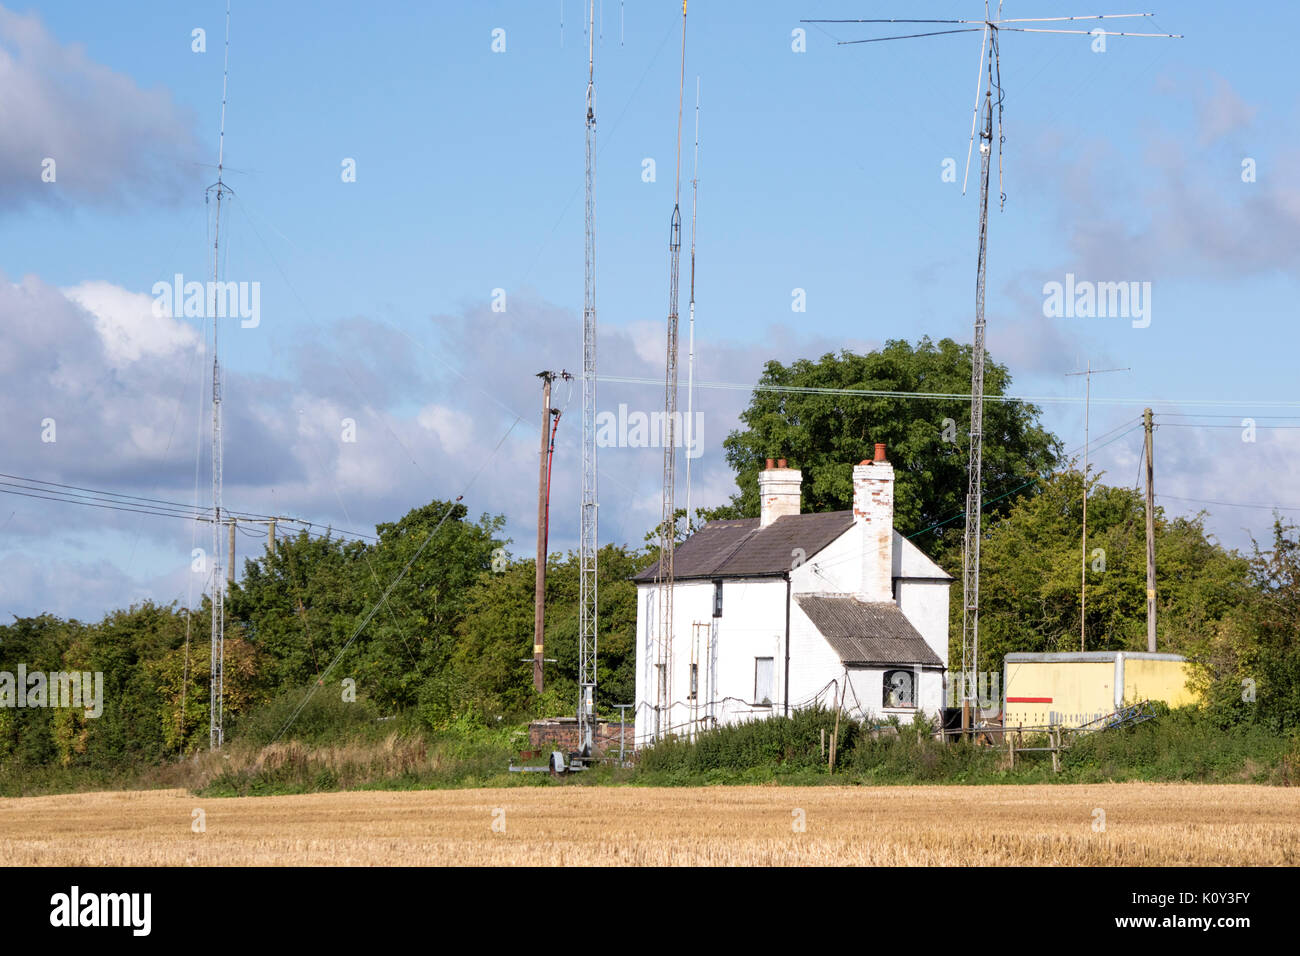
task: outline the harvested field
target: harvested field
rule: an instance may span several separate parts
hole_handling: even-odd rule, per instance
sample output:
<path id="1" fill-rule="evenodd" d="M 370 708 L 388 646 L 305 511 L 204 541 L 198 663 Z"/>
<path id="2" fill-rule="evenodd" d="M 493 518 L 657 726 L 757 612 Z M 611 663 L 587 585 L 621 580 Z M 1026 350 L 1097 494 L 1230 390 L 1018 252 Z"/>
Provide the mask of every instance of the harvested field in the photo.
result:
<path id="1" fill-rule="evenodd" d="M 1300 790 L 1239 785 L 1109 784 L 1072 786 L 602 788 L 571 786 L 405 792 L 356 792 L 228 799 L 196 797 L 180 789 L 0 799 L 0 850 L 9 865 L 503 865 L 516 864 L 619 865 L 708 864 L 719 865 L 1295 865 L 1300 863 Z M 192 832 L 192 812 L 203 809 L 206 832 Z M 1104 811 L 1104 831 L 1094 830 L 1097 809 Z M 806 829 L 796 833 L 800 810 Z"/>

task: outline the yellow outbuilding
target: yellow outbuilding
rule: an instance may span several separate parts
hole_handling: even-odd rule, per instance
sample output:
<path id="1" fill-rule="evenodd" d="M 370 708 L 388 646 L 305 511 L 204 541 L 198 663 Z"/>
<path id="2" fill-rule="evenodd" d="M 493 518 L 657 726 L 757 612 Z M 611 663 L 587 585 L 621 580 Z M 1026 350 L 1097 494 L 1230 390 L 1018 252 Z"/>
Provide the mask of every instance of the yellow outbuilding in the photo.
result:
<path id="1" fill-rule="evenodd" d="M 1095 652 L 1030 653 L 1007 653 L 1004 662 L 1003 686 L 1005 690 L 1004 726 L 1082 725 L 1108 715 L 1128 704 L 1155 699 L 1176 707 L 1195 702 L 1197 696 L 1188 686 L 1192 666 L 1185 657 L 1173 654 L 1127 651 L 1099 651 Z"/>

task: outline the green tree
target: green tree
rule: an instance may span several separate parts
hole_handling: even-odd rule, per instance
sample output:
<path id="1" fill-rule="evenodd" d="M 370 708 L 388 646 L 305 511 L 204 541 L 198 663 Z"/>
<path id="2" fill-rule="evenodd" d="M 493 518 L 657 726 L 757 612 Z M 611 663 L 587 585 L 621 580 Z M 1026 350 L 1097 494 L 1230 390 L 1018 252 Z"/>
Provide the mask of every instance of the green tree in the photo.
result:
<path id="1" fill-rule="evenodd" d="M 906 393 L 970 394 L 971 348 L 946 338 L 936 343 L 924 337 L 915 345 L 895 339 L 868 354 L 826 354 L 816 361 L 801 359 L 788 366 L 769 361 L 742 419 L 744 429 L 732 432 L 724 442 L 727 460 L 736 473 L 739 492 L 728 506 L 705 513 L 709 517 L 753 517 L 759 514 L 757 476 L 767 458 L 784 458 L 803 470 L 803 508 L 809 512 L 845 510 L 852 506 L 852 465 L 872 457 L 874 442 L 885 442 L 896 473 L 895 522 L 899 532 L 909 535 L 958 516 L 964 511 L 969 447 L 969 400 L 850 395 L 821 392 L 816 389 L 854 389 Z M 1038 424 L 1039 408 L 1024 402 L 987 402 L 984 413 L 984 478 L 990 516 L 1006 513 L 1016 498 L 994 499 L 1050 472 L 1060 455 L 1059 441 Z M 990 397 L 1004 394 L 1012 379 L 1007 367 L 986 359 L 985 391 Z M 941 548 L 941 537 L 926 535 L 915 542 L 933 554 Z"/>
<path id="2" fill-rule="evenodd" d="M 512 561 L 499 572 L 486 572 L 469 595 L 469 610 L 459 629 L 454 668 L 463 680 L 470 703 L 486 717 L 569 714 L 576 711 L 577 693 L 579 607 L 579 572 L 577 554 L 571 553 L 563 559 L 552 554 L 547 567 L 546 656 L 556 660 L 546 665 L 546 700 L 538 700 L 533 691 L 530 666 L 523 662 L 532 656 L 534 618 L 535 560 Z M 616 716 L 615 704 L 633 702 L 635 675 L 636 588 L 629 578 L 651 561 L 651 555 L 608 544 L 598 552 L 597 710 Z"/>
<path id="3" fill-rule="evenodd" d="M 43 614 L 33 618 L 16 618 L 11 625 L 0 626 L 0 670 L 16 675 L 21 663 L 30 672 L 37 671 L 48 672 L 62 669 L 65 652 L 87 630 L 87 626 L 77 621 L 65 621 L 53 615 Z M 10 761 L 26 766 L 37 766 L 56 761 L 59 752 L 55 740 L 54 712 L 45 708 L 28 708 L 0 707 L 0 763 Z"/>
<path id="4" fill-rule="evenodd" d="M 999 670 L 1005 653 L 1079 650 L 1083 480 L 1079 471 L 1067 471 L 1040 483 L 1036 495 L 1020 499 L 1006 516 L 987 524 L 981 548 L 980 669 Z M 1089 484 L 1086 641 L 1088 650 L 1146 650 L 1145 504 L 1142 495 L 1131 489 L 1106 486 L 1094 475 Z M 1159 508 L 1155 517 L 1157 580 L 1158 650 L 1196 655 L 1201 637 L 1221 624 L 1242 601 L 1248 563 L 1238 555 L 1219 546 L 1205 533 L 1202 516 L 1168 519 Z M 950 660 L 959 662 L 962 618 L 959 594 L 950 604 Z M 943 555 L 943 563 L 956 575 L 961 569 L 960 543 L 954 543 Z"/>
<path id="5" fill-rule="evenodd" d="M 304 531 L 295 536 L 278 540 L 274 553 L 245 561 L 242 581 L 229 591 L 226 603 L 227 620 L 241 623 L 251 644 L 258 649 L 266 665 L 262 678 L 268 687 L 304 686 L 316 679 L 342 647 L 365 610 L 362 583 L 374 548 L 362 542 L 327 535 L 315 538 Z"/>
<path id="6" fill-rule="evenodd" d="M 1272 547 L 1266 549 L 1252 539 L 1253 554 L 1249 560 L 1248 583 L 1235 610 L 1214 629 L 1207 630 L 1197 643 L 1200 659 L 1206 664 L 1203 689 L 1221 723 L 1257 723 L 1276 733 L 1300 731 L 1300 591 L 1300 527 L 1274 518 Z"/>
<path id="7" fill-rule="evenodd" d="M 355 677 L 358 688 L 383 709 L 415 704 L 427 682 L 442 678 L 454 650 L 456 630 L 466 613 L 470 589 L 491 566 L 494 551 L 504 544 L 498 539 L 505 517 L 482 515 L 476 523 L 467 520 L 467 508 L 458 502 L 436 501 L 407 513 L 399 522 L 377 526 L 380 539 L 371 562 L 366 563 L 362 587 L 367 611 L 387 592 L 388 598 L 367 627 L 366 640 L 339 675 Z"/>
<path id="8" fill-rule="evenodd" d="M 430 682 L 445 681 L 456 629 L 465 612 L 466 596 L 478 577 L 489 569 L 504 518 L 484 515 L 476 522 L 469 521 L 463 503 L 437 500 L 411 511 L 398 521 L 377 526 L 377 544 L 301 535 L 278 544 L 275 553 L 246 563 L 243 582 L 231 591 L 227 614 L 246 628 L 250 641 L 268 661 L 264 684 L 269 693 L 312 684 L 347 646 L 347 650 L 327 679 L 333 690 L 346 677 L 356 681 L 357 691 L 387 713 L 416 704 Z"/>

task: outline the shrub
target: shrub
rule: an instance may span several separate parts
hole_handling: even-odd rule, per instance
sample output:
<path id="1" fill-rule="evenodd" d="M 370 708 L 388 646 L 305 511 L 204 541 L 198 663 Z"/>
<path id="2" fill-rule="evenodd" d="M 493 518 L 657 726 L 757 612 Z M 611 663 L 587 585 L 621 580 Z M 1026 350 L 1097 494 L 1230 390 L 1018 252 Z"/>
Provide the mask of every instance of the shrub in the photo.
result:
<path id="1" fill-rule="evenodd" d="M 699 733 L 693 742 L 681 737 L 669 737 L 642 751 L 638 764 L 639 770 L 650 773 L 707 773 L 715 771 L 743 771 L 755 768 L 777 767 L 789 770 L 815 770 L 825 766 L 828 758 L 822 756 L 822 731 L 828 748 L 835 729 L 835 712 L 825 707 L 809 707 L 786 717 L 774 717 L 723 726 Z M 837 743 L 837 765 L 852 748 L 861 731 L 859 723 L 840 717 Z"/>
<path id="2" fill-rule="evenodd" d="M 381 722 L 377 711 L 367 699 L 360 698 L 354 702 L 345 702 L 335 690 L 319 688 L 304 705 L 305 692 L 300 690 L 285 693 L 241 719 L 234 729 L 233 738 L 257 746 L 264 746 L 274 742 L 288 723 L 285 739 L 316 743 L 339 740 L 360 735 L 379 736 L 393 728 L 386 722 Z"/>

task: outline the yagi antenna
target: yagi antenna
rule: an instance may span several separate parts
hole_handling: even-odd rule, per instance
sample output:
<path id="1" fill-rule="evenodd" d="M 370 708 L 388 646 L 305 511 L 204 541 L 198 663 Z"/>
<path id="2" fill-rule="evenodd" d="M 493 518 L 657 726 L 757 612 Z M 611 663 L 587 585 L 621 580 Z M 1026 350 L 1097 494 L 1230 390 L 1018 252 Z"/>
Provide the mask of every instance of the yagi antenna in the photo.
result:
<path id="1" fill-rule="evenodd" d="M 1122 19 L 1151 18 L 1153 13 L 1075 15 L 1034 18 L 1001 18 L 1002 0 L 999 0 L 996 19 L 990 16 L 989 4 L 987 0 L 984 20 L 962 19 L 874 18 L 846 19 L 803 19 L 804 23 L 945 25 L 957 27 L 952 29 L 838 41 L 836 45 L 853 45 L 963 33 L 982 32 L 982 38 L 971 129 L 963 178 L 962 195 L 967 191 L 970 165 L 977 128 L 980 98 L 986 73 L 985 64 L 986 54 L 991 58 L 990 82 L 996 84 L 1000 73 L 999 52 L 997 36 L 1000 31 L 1115 37 L 1156 38 L 1183 38 L 1180 34 L 1113 31 L 1096 28 L 1092 30 L 1075 30 L 1011 25 L 1016 24 L 1070 22 Z M 1003 139 L 1001 131 L 1001 89 L 999 84 L 999 114 L 998 121 L 999 147 Z M 999 153 L 999 193 L 1002 185 L 1001 147 Z"/>

